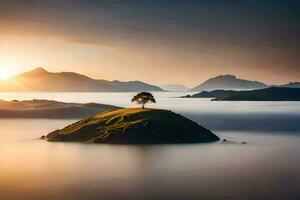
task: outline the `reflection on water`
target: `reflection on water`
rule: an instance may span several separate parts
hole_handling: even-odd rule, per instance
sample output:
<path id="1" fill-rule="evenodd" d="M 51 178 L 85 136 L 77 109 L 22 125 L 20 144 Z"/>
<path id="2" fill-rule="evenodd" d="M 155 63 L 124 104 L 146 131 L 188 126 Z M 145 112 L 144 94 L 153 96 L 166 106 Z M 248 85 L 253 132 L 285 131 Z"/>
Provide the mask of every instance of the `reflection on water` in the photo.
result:
<path id="1" fill-rule="evenodd" d="M 99 199 L 247 199 L 300 199 L 300 162 L 299 158 L 300 146 L 299 127 L 296 122 L 299 121 L 299 104 L 295 102 L 241 102 L 237 103 L 225 102 L 211 102 L 206 99 L 178 99 L 170 97 L 178 95 L 173 93 L 162 93 L 158 95 L 158 102 L 156 106 L 174 110 L 188 116 L 192 119 L 213 129 L 219 137 L 239 142 L 247 141 L 247 145 L 214 143 L 210 144 L 141 146 L 137 145 L 88 145 L 76 143 L 52 143 L 36 139 L 42 135 L 73 122 L 75 120 L 11 120 L 0 119 L 0 199 Z M 118 94 L 114 93 L 106 94 L 88 93 L 84 95 L 68 94 L 62 95 L 42 93 L 26 97 L 30 99 L 35 95 L 36 98 L 53 96 L 53 99 L 71 101 L 75 99 L 82 102 L 87 102 L 89 98 L 96 102 L 108 103 L 123 106 L 133 106 L 124 101 L 132 94 L 124 93 Z M 273 122 L 277 134 L 273 132 L 272 128 L 268 128 L 269 133 L 247 128 L 256 127 L 271 127 Z M 292 134 L 282 130 L 293 130 Z M 236 131 L 222 131 L 227 129 Z"/>

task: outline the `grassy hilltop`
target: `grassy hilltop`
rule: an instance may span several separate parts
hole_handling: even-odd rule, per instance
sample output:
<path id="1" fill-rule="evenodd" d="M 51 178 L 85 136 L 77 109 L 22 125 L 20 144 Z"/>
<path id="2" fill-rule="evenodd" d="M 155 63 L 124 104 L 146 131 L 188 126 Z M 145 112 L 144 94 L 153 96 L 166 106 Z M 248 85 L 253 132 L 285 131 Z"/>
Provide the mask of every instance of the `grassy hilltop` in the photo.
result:
<path id="1" fill-rule="evenodd" d="M 166 110 L 133 108 L 128 109 L 119 109 L 117 110 L 104 112 L 77 122 L 62 129 L 54 131 L 46 136 L 47 139 L 53 141 L 72 141 L 92 143 L 113 143 L 136 144 L 152 144 L 175 143 L 185 143 L 208 142 L 212 142 L 220 139 L 210 131 L 200 126 L 196 123 L 178 114 Z"/>

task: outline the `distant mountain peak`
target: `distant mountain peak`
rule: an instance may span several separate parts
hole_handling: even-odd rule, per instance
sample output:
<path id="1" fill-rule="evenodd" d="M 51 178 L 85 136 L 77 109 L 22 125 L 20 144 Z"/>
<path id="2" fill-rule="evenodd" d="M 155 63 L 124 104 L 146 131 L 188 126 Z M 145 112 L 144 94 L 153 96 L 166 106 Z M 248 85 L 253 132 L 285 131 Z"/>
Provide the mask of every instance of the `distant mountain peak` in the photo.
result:
<path id="1" fill-rule="evenodd" d="M 261 82 L 249 80 L 240 79 L 238 78 L 234 75 L 226 74 L 228 75 L 222 75 L 212 78 L 209 79 L 203 83 L 192 89 L 192 91 L 209 91 L 221 89 L 221 90 L 225 89 L 226 90 L 243 90 L 260 89 L 265 88 L 268 86 L 267 85 Z"/>
<path id="2" fill-rule="evenodd" d="M 236 79 L 238 78 L 234 75 L 228 74 L 224 74 L 226 75 L 220 75 L 214 78 L 225 78 Z"/>
<path id="3" fill-rule="evenodd" d="M 39 68 L 36 68 L 30 71 L 22 73 L 16 76 L 19 77 L 23 77 L 21 78 L 27 77 L 31 77 L 29 78 L 34 77 L 48 75 L 49 73 L 48 71 L 41 67 L 37 67 Z"/>
<path id="4" fill-rule="evenodd" d="M 36 68 L 29 72 L 34 73 L 48 73 L 48 71 L 42 67 L 38 67 Z"/>

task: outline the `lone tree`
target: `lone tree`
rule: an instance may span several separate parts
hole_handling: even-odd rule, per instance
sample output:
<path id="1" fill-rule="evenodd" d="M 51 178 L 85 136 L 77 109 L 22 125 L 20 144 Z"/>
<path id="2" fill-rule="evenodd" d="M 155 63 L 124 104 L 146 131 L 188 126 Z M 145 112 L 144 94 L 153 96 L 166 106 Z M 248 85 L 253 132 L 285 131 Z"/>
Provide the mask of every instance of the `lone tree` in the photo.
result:
<path id="1" fill-rule="evenodd" d="M 133 102 L 137 102 L 135 103 L 142 105 L 142 109 L 144 109 L 145 105 L 145 104 L 150 103 L 156 103 L 156 101 L 154 97 L 151 93 L 147 92 L 143 92 L 139 93 L 133 97 L 131 101 Z"/>

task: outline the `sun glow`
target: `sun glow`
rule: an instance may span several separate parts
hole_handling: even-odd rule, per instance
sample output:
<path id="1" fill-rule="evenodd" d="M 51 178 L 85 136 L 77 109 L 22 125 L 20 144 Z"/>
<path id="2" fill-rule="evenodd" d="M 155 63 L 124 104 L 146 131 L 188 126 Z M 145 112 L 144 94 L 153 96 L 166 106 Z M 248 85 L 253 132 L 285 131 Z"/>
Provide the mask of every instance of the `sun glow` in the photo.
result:
<path id="1" fill-rule="evenodd" d="M 8 79 L 13 75 L 12 71 L 7 68 L 5 68 L 1 67 L 0 70 L 0 80 L 3 81 Z"/>

